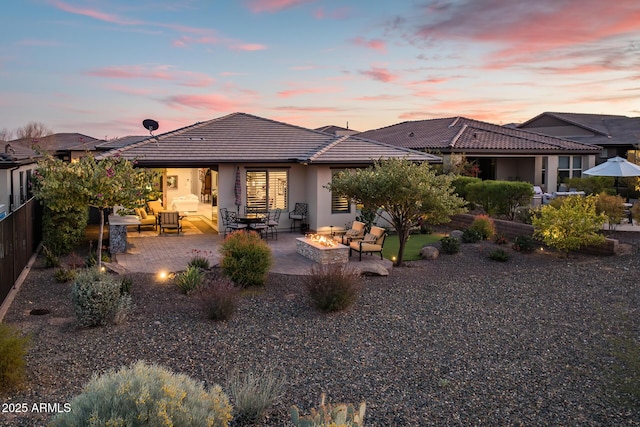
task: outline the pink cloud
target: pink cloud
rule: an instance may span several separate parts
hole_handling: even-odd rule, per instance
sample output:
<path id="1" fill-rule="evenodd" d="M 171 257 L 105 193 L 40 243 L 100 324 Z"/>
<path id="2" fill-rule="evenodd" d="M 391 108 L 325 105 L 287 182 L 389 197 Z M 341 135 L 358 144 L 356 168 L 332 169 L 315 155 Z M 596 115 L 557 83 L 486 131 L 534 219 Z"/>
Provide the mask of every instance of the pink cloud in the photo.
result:
<path id="1" fill-rule="evenodd" d="M 283 111 L 294 111 L 320 113 L 324 113 L 329 112 L 331 113 L 344 111 L 344 109 L 339 107 L 329 107 L 323 106 L 311 107 L 289 106 L 280 106 L 273 109 Z"/>
<path id="2" fill-rule="evenodd" d="M 289 85 L 294 87 L 290 89 L 278 92 L 278 96 L 281 98 L 288 98 L 294 96 L 306 94 L 319 93 L 336 93 L 341 91 L 341 89 L 336 87 L 322 87 L 318 86 L 310 87 L 296 87 L 293 85 Z"/>
<path id="3" fill-rule="evenodd" d="M 316 0 L 249 0 L 245 2 L 245 3 L 249 10 L 254 13 L 260 13 L 267 12 L 271 13 L 278 12 L 282 10 L 290 8 L 303 4 L 311 2 Z"/>
<path id="4" fill-rule="evenodd" d="M 498 50 L 487 59 L 492 62 L 498 61 L 497 67 L 506 67 L 515 63 L 530 62 L 538 62 L 542 59 L 546 59 L 542 54 L 556 49 L 584 47 L 590 43 L 636 32 L 640 27 L 640 11 L 635 0 L 620 0 L 615 2 L 615 8 L 611 3 L 598 0 L 569 1 L 543 0 L 536 2 L 507 2 L 500 0 L 466 0 L 468 1 L 444 4 L 433 2 L 424 9 L 424 15 L 420 19 L 432 22 L 419 25 L 414 35 L 418 40 L 433 41 L 446 39 L 489 43 L 498 46 Z"/>
<path id="5" fill-rule="evenodd" d="M 256 51 L 268 49 L 265 45 L 253 43 L 243 43 L 245 44 L 240 44 L 232 45 L 231 48 L 232 50 L 247 51 Z"/>
<path id="6" fill-rule="evenodd" d="M 363 47 L 381 52 L 386 54 L 386 46 L 385 42 L 379 39 L 373 39 L 367 40 L 361 37 L 357 37 L 351 42 L 357 46 Z"/>
<path id="7" fill-rule="evenodd" d="M 392 101 L 405 98 L 403 97 L 405 96 L 390 95 L 386 94 L 382 94 L 380 95 L 376 95 L 357 97 L 353 99 L 356 101 L 369 102 L 373 101 L 374 102 L 381 101 L 383 102 Z"/>
<path id="8" fill-rule="evenodd" d="M 216 81 L 211 77 L 202 73 L 178 70 L 172 70 L 170 66 L 158 66 L 151 68 L 144 67 L 144 66 L 135 65 L 133 66 L 117 66 L 94 69 L 87 71 L 86 74 L 91 76 L 115 79 L 145 79 L 175 81 L 178 84 L 190 87 L 206 87 L 211 85 Z"/>
<path id="9" fill-rule="evenodd" d="M 375 80 L 387 83 L 397 79 L 398 75 L 392 73 L 386 69 L 377 67 L 373 67 L 369 70 L 360 71 L 360 74 L 365 75 Z"/>
<path id="10" fill-rule="evenodd" d="M 215 45 L 221 42 L 221 40 L 215 37 L 210 36 L 194 37 L 187 36 L 183 36 L 171 42 L 174 47 L 185 47 L 189 45 L 196 44 L 211 45 Z"/>
<path id="11" fill-rule="evenodd" d="M 142 21 L 126 19 L 112 14 L 106 13 L 96 9 L 75 7 L 59 0 L 51 0 L 50 3 L 55 7 L 66 12 L 89 17 L 101 21 L 123 25 L 132 25 L 141 24 Z"/>
<path id="12" fill-rule="evenodd" d="M 121 85 L 117 85 L 109 85 L 106 87 L 110 90 L 121 93 L 129 95 L 140 96 L 145 96 L 154 93 L 153 89 L 148 89 L 134 88 L 127 86 Z"/>
<path id="13" fill-rule="evenodd" d="M 230 99 L 222 95 L 216 94 L 207 94 L 205 95 L 178 95 L 167 97 L 164 101 L 168 103 L 171 107 L 178 109 L 182 109 L 186 107 L 195 109 L 208 110 L 220 112 L 226 112 L 237 111 L 239 104 L 239 102 Z"/>

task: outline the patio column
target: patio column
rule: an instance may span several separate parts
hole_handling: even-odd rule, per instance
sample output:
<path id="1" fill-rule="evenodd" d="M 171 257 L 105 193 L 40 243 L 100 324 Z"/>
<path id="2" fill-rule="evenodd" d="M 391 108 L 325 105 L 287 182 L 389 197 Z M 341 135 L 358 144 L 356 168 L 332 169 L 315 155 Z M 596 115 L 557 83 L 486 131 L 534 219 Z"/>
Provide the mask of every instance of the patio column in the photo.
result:
<path id="1" fill-rule="evenodd" d="M 548 155 L 546 177 L 547 181 L 545 184 L 546 192 L 551 193 L 557 191 L 558 187 L 558 155 Z"/>

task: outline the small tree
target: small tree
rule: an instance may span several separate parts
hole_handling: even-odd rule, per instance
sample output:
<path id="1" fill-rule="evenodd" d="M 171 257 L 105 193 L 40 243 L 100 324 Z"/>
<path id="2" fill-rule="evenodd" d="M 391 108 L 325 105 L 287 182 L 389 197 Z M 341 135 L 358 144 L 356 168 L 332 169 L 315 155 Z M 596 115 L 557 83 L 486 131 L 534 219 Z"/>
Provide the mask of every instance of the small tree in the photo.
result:
<path id="1" fill-rule="evenodd" d="M 389 216 L 399 239 L 399 249 L 395 265 L 402 265 L 404 249 L 411 228 L 417 225 L 420 220 L 427 224 L 437 224 L 449 221 L 451 215 L 464 211 L 464 200 L 455 194 L 451 184 L 453 175 L 437 175 L 434 169 L 427 163 L 418 164 L 405 159 L 382 159 L 377 161 L 370 168 L 342 171 L 334 176 L 332 182 L 325 186 L 328 190 L 363 204 L 368 210 L 382 208 Z"/>
<path id="2" fill-rule="evenodd" d="M 547 245 L 555 248 L 566 256 L 570 250 L 574 250 L 584 246 L 603 243 L 604 238 L 599 232 L 607 218 L 602 214 L 596 214 L 596 201 L 594 196 L 581 197 L 577 196 L 565 197 L 560 206 L 546 205 L 541 208 L 540 213 L 533 218 L 534 236 L 538 237 Z"/>

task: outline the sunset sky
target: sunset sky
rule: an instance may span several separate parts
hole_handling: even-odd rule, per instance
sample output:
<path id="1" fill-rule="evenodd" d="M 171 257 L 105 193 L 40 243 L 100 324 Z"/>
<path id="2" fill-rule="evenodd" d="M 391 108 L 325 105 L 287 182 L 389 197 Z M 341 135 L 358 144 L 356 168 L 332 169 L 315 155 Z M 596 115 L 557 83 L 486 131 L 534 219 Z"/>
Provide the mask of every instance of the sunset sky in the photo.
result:
<path id="1" fill-rule="evenodd" d="M 462 116 L 499 124 L 524 121 L 546 111 L 617 114 L 640 117 L 640 2 L 636 0 L 459 0 L 440 0 L 5 0 L 0 17 L 0 129 L 14 130 L 30 121 L 42 122 L 55 132 L 78 132 L 101 139 L 146 133 L 140 122 L 147 117 L 160 121 L 159 133 L 236 112 L 244 112 L 311 128 L 332 124 L 363 131 L 409 120 Z"/>

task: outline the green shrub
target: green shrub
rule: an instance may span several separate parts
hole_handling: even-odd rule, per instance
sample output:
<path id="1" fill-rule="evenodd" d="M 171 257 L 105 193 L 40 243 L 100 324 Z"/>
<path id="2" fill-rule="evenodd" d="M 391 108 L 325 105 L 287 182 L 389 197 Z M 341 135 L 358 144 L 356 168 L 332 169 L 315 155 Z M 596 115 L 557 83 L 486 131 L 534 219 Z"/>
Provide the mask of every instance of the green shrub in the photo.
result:
<path id="1" fill-rule="evenodd" d="M 176 285 L 182 293 L 187 294 L 195 290 L 197 290 L 201 287 L 204 277 L 204 272 L 200 268 L 193 266 L 188 266 L 186 270 L 175 275 L 175 281 Z"/>
<path id="2" fill-rule="evenodd" d="M 132 281 L 131 277 L 125 276 L 120 281 L 120 286 L 121 294 L 124 295 L 130 295 L 131 293 L 131 288 L 133 284 L 133 279 Z"/>
<path id="3" fill-rule="evenodd" d="M 84 237 L 84 233 L 88 220 L 88 210 L 86 206 L 82 207 L 76 207 L 70 206 L 68 210 L 55 212 L 45 208 L 43 216 L 43 243 L 55 256 L 64 255 L 68 253 L 79 245 Z"/>
<path id="4" fill-rule="evenodd" d="M 512 248 L 517 251 L 525 253 L 530 253 L 535 249 L 536 243 L 532 237 L 524 235 L 516 237 L 513 242 Z"/>
<path id="5" fill-rule="evenodd" d="M 536 212 L 536 209 L 532 209 L 531 207 L 525 206 L 520 206 L 515 209 L 514 216 L 514 220 L 521 223 L 532 225 L 532 219 Z"/>
<path id="6" fill-rule="evenodd" d="M 226 395 L 219 386 L 215 385 L 208 390 L 199 382 L 183 374 L 175 374 L 162 367 L 139 361 L 129 367 L 124 367 L 117 371 L 112 370 L 100 376 L 94 376 L 84 387 L 82 393 L 69 402 L 73 411 L 59 414 L 50 422 L 53 427 L 117 426 L 163 426 L 198 427 L 203 426 L 226 427 L 231 419 L 232 408 Z"/>
<path id="7" fill-rule="evenodd" d="M 498 248 L 493 250 L 488 255 L 489 259 L 500 262 L 506 262 L 510 259 L 510 255 L 503 249 L 502 248 Z"/>
<path id="8" fill-rule="evenodd" d="M 606 219 L 603 214 L 597 215 L 596 210 L 595 196 L 571 196 L 565 197 L 561 205 L 557 208 L 550 204 L 541 207 L 540 216 L 533 219 L 534 236 L 538 237 L 547 245 L 556 249 L 566 255 L 570 250 L 574 250 L 584 246 L 600 244 L 604 241 L 604 237 L 599 233 Z"/>
<path id="9" fill-rule="evenodd" d="M 460 250 L 460 242 L 457 238 L 453 237 L 445 237 L 440 240 L 442 252 L 446 254 L 457 254 Z"/>
<path id="10" fill-rule="evenodd" d="M 216 277 L 208 281 L 200 293 L 201 304 L 208 318 L 213 320 L 220 321 L 229 319 L 235 312 L 237 308 L 239 299 L 239 289 L 229 280 L 224 278 Z"/>
<path id="11" fill-rule="evenodd" d="M 529 204 L 534 194 L 532 184 L 526 182 L 510 181 L 498 181 L 486 180 L 479 182 L 471 183 L 467 185 L 466 189 L 468 193 L 469 201 L 480 204 L 487 213 L 493 215 L 507 215 L 509 219 L 513 219 L 515 214 L 515 209 L 520 206 Z"/>
<path id="12" fill-rule="evenodd" d="M 312 267 L 309 275 L 304 276 L 305 285 L 309 296 L 314 305 L 320 310 L 326 312 L 340 311 L 346 309 L 357 299 L 361 286 L 358 273 L 343 264 L 330 264 L 326 265 L 315 265 Z"/>
<path id="13" fill-rule="evenodd" d="M 596 195 L 604 192 L 615 191 L 613 188 L 615 184 L 615 177 L 591 176 L 590 177 L 584 176 L 577 178 L 565 178 L 564 183 L 570 188 L 574 188 L 578 191 L 583 191 L 588 195 Z"/>
<path id="14" fill-rule="evenodd" d="M 597 196 L 596 205 L 596 214 L 605 214 L 610 228 L 618 224 L 625 215 L 624 199 L 618 195 L 610 195 L 605 193 L 601 193 Z"/>
<path id="15" fill-rule="evenodd" d="M 264 416 L 266 411 L 282 396 L 285 382 L 284 378 L 271 368 L 266 368 L 259 374 L 249 371 L 244 373 L 234 369 L 227 381 L 227 389 L 234 404 L 234 420 L 242 425 L 249 423 L 255 423 L 261 421 Z"/>
<path id="16" fill-rule="evenodd" d="M 505 237 L 501 234 L 496 234 L 494 237 L 494 242 L 499 245 L 503 245 L 508 243 L 508 241 L 506 237 Z"/>
<path id="17" fill-rule="evenodd" d="M 45 258 L 45 267 L 48 268 L 52 268 L 59 267 L 61 264 L 59 259 L 57 255 L 47 246 L 43 244 L 42 248 L 43 254 Z"/>
<path id="18" fill-rule="evenodd" d="M 273 261 L 272 260 L 271 250 L 265 241 L 264 242 L 256 232 L 236 232 L 228 235 L 220 246 L 220 251 L 222 256 L 221 265 L 223 273 L 236 284 L 242 287 L 259 286 L 266 284 L 268 273 Z"/>
<path id="19" fill-rule="evenodd" d="M 483 239 L 489 239 L 496 234 L 496 229 L 494 221 L 489 216 L 485 215 L 476 215 L 473 221 L 469 227 L 469 229 L 474 230 L 479 232 Z"/>
<path id="20" fill-rule="evenodd" d="M 469 200 L 467 186 L 470 184 L 483 182 L 480 178 L 468 176 L 457 176 L 452 182 L 452 186 L 456 194 L 457 194 L 465 200 Z"/>
<path id="21" fill-rule="evenodd" d="M 25 368 L 26 365 L 25 358 L 30 341 L 30 337 L 22 335 L 16 327 L 4 323 L 0 323 L 0 392 L 4 392 L 16 389 L 22 385 L 26 377 Z"/>
<path id="22" fill-rule="evenodd" d="M 56 270 L 54 274 L 54 277 L 57 283 L 64 283 L 72 281 L 75 279 L 75 274 L 76 274 L 75 270 L 68 268 L 61 267 Z"/>
<path id="23" fill-rule="evenodd" d="M 204 270 L 208 270 L 210 268 L 210 264 L 208 259 L 209 251 L 204 251 L 196 249 L 192 250 L 193 255 L 187 266 L 194 266 Z"/>
<path id="24" fill-rule="evenodd" d="M 74 284 L 71 289 L 73 306 L 78 322 L 81 326 L 93 326 L 104 325 L 111 322 L 116 324 L 123 321 L 131 308 L 131 299 L 129 295 L 122 295 L 121 288 L 121 282 L 111 275 L 101 272 L 95 268 L 78 270 Z"/>
<path id="25" fill-rule="evenodd" d="M 463 243 L 476 243 L 482 240 L 482 235 L 480 231 L 475 230 L 467 228 L 463 232 L 461 239 Z"/>

